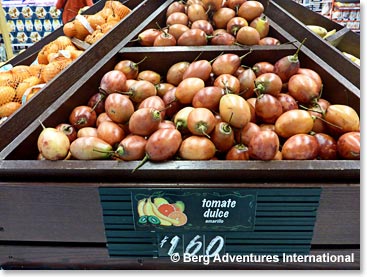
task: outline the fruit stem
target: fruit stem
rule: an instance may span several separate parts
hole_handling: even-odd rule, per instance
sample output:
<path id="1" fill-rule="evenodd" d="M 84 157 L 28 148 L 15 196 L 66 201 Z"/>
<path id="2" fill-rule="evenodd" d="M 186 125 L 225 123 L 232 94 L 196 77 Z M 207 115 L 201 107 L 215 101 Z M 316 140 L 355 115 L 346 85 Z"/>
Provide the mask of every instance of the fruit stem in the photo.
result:
<path id="1" fill-rule="evenodd" d="M 237 144 L 235 146 L 236 149 L 241 150 L 247 150 L 248 148 L 245 144 L 241 143 Z"/>
<path id="2" fill-rule="evenodd" d="M 265 90 L 265 86 L 264 85 L 260 83 L 256 83 L 256 81 L 253 83 L 255 83 L 255 87 L 254 91 L 258 98 L 263 95 L 263 91 Z"/>
<path id="3" fill-rule="evenodd" d="M 115 155 L 117 155 L 117 157 L 120 157 L 124 155 L 125 154 L 125 150 L 123 146 L 121 145 L 120 144 L 114 152 Z"/>
<path id="4" fill-rule="evenodd" d="M 222 84 L 224 88 L 224 92 L 225 94 L 229 94 L 234 93 L 232 91 L 227 84 L 227 81 L 226 83 L 223 79 Z"/>
<path id="5" fill-rule="evenodd" d="M 198 127 L 197 128 L 198 132 L 199 131 L 209 139 L 210 139 L 210 138 L 209 134 L 206 133 L 207 129 L 207 125 L 204 123 L 200 123 Z"/>
<path id="6" fill-rule="evenodd" d="M 39 120 L 38 120 L 40 124 L 43 129 L 47 129 L 46 128 L 43 123 Z"/>
<path id="7" fill-rule="evenodd" d="M 98 87 L 99 91 L 105 95 L 109 94 L 107 92 L 107 91 L 100 87 L 99 88 Z"/>
<path id="8" fill-rule="evenodd" d="M 160 110 L 158 110 L 160 113 L 167 110 L 172 107 L 172 104 L 174 101 L 171 102 L 167 104 L 169 105 L 167 105 L 163 108 Z"/>
<path id="9" fill-rule="evenodd" d="M 315 118 L 319 119 L 324 122 L 332 126 L 341 130 L 343 129 L 343 128 L 328 121 L 321 117 L 315 116 L 312 117 Z"/>
<path id="10" fill-rule="evenodd" d="M 198 60 L 203 53 L 204 52 L 200 52 L 195 58 L 193 61 L 194 62 Z"/>
<path id="11" fill-rule="evenodd" d="M 116 152 L 112 151 L 103 151 L 93 148 L 93 151 L 96 152 L 101 153 L 109 155 L 107 156 L 109 157 L 114 156 L 112 155 Z"/>
<path id="12" fill-rule="evenodd" d="M 162 32 L 166 38 L 169 34 L 166 32 L 168 31 L 165 31 L 163 27 L 162 29 L 157 21 L 156 24 L 159 30 L 162 31 Z M 167 28 L 169 28 L 168 26 Z"/>
<path id="13" fill-rule="evenodd" d="M 208 13 L 211 12 L 211 5 L 209 5 L 208 10 L 207 9 L 206 14 L 210 14 Z"/>
<path id="14" fill-rule="evenodd" d="M 213 59 L 208 62 L 211 64 L 219 57 L 225 53 L 223 52 L 220 53 L 220 54 Z"/>
<path id="15" fill-rule="evenodd" d="M 317 106 L 320 110 L 322 112 L 318 112 L 320 113 L 324 116 L 326 112 L 326 110 L 324 110 L 322 106 L 316 101 L 315 100 L 314 105 Z"/>
<path id="16" fill-rule="evenodd" d="M 132 170 L 132 174 L 133 173 L 145 164 L 149 159 L 150 158 L 148 154 L 146 154 L 142 160 L 138 165 L 137 167 Z"/>
<path id="17" fill-rule="evenodd" d="M 84 118 L 81 118 L 77 121 L 75 125 L 79 125 L 84 124 L 87 122 L 87 119 L 83 117 Z"/>
<path id="18" fill-rule="evenodd" d="M 152 115 L 154 120 L 157 120 L 161 118 L 161 112 L 158 110 L 153 109 L 152 111 Z"/>
<path id="19" fill-rule="evenodd" d="M 132 90 L 126 92 L 116 91 L 118 90 L 114 91 L 117 93 L 121 93 L 119 94 L 130 96 L 134 94 L 134 91 Z"/>
<path id="20" fill-rule="evenodd" d="M 129 41 L 132 42 L 137 42 L 142 40 L 138 37 L 138 38 L 131 40 Z"/>
<path id="21" fill-rule="evenodd" d="M 148 57 L 146 56 L 145 55 L 143 59 L 136 63 L 135 62 L 135 66 L 140 64 L 145 61 Z"/>
<path id="22" fill-rule="evenodd" d="M 235 12 L 236 16 L 238 16 L 238 12 L 240 7 L 240 5 L 236 5 L 235 8 Z"/>
<path id="23" fill-rule="evenodd" d="M 185 126 L 184 122 L 180 120 L 178 120 L 176 124 L 176 129 L 179 130 L 184 126 Z"/>
<path id="24" fill-rule="evenodd" d="M 291 55 L 291 59 L 290 57 L 291 61 L 298 61 L 298 55 L 301 48 L 304 44 L 307 39 L 308 38 L 304 38 L 297 50 L 295 54 L 292 56 Z"/>
<path id="25" fill-rule="evenodd" d="M 105 94 L 103 93 L 101 93 L 101 97 L 100 98 L 93 106 L 91 110 L 94 111 L 97 107 L 100 102 L 105 98 Z"/>
<path id="26" fill-rule="evenodd" d="M 324 115 L 325 113 L 325 111 L 323 111 L 322 107 L 317 103 L 314 104 L 318 105 L 321 110 L 322 111 L 315 110 L 304 106 L 300 104 L 299 103 L 299 107 L 301 107 L 301 108 L 306 110 L 309 111 L 317 113 Z"/>
<path id="27" fill-rule="evenodd" d="M 221 133 L 227 134 L 227 135 L 232 133 L 232 129 L 230 125 L 228 123 L 225 123 L 221 124 L 221 129 L 219 129 L 223 132 Z"/>
<path id="28" fill-rule="evenodd" d="M 234 113 L 235 112 L 232 112 L 230 117 L 228 121 L 229 125 L 233 117 Z"/>

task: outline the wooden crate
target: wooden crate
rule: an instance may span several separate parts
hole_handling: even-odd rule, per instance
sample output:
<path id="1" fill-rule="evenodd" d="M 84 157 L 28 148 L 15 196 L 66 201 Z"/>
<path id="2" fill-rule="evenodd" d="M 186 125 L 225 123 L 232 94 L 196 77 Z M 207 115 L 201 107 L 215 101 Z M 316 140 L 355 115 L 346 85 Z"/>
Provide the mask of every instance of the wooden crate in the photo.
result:
<path id="1" fill-rule="evenodd" d="M 301 41 L 305 38 L 307 38 L 305 45 L 312 51 L 337 71 L 359 89 L 360 85 L 360 67 L 342 54 L 343 50 L 359 58 L 360 56 L 360 36 L 349 29 L 345 28 L 339 24 L 328 19 L 292 1 L 284 0 L 273 0 L 268 2 L 265 12 L 269 17 L 277 22 L 286 31 L 294 36 L 297 40 Z M 321 26 L 329 30 L 336 29 L 338 32 L 327 40 L 322 39 L 317 35 L 311 32 L 306 26 L 308 24 Z"/>
<path id="2" fill-rule="evenodd" d="M 139 162 L 97 161 L 38 161 L 33 159 L 37 154 L 36 141 L 42 127 L 36 122 L 28 127 L 7 150 L 12 150 L 8 153 L 1 152 L 0 171 L 4 198 L 1 202 L 7 212 L 2 214 L 5 218 L 1 240 L 6 241 L 2 249 L 3 257 L 3 266 L 11 268 L 19 266 L 53 268 L 203 268 L 201 264 L 174 264 L 166 259 L 158 259 L 142 255 L 135 257 L 110 257 L 108 250 L 108 239 L 105 235 L 102 204 L 99 199 L 99 188 L 123 188 L 128 193 L 131 188 L 173 189 L 204 188 L 211 190 L 218 188 L 233 189 L 259 189 L 272 190 L 277 188 L 294 190 L 318 188 L 321 192 L 309 253 L 353 254 L 356 260 L 352 263 L 263 263 L 241 264 L 213 264 L 206 268 L 235 268 L 248 269 L 255 268 L 270 269 L 291 268 L 295 269 L 320 268 L 327 269 L 332 268 L 359 269 L 359 200 L 359 179 L 360 165 L 359 161 L 274 161 L 270 162 L 252 161 L 237 162 L 219 161 L 174 161 L 146 164 L 136 172 L 132 172 Z M 150 69 L 163 73 L 169 65 L 181 60 L 194 60 L 200 52 L 203 58 L 212 59 L 223 51 L 244 54 L 248 49 L 225 49 L 209 48 L 203 51 L 190 47 L 169 49 L 149 48 L 125 48 L 105 62 L 104 66 L 88 79 L 80 81 L 80 88 L 73 93 L 65 93 L 46 111 L 37 118 L 47 126 L 53 126 L 66 120 L 74 106 L 85 103 L 99 82 L 102 75 L 113 67 L 116 62 L 126 58 L 138 61 L 145 56 L 149 57 L 141 66 L 141 70 Z M 347 103 L 358 110 L 359 106 L 359 97 L 347 88 L 311 57 L 301 53 L 300 57 L 302 65 L 317 70 L 323 78 L 325 87 L 324 97 L 334 103 Z M 295 46 L 286 45 L 272 51 L 267 47 L 259 47 L 243 60 L 243 64 L 250 65 L 262 58 L 273 62 L 281 57 L 295 52 Z M 30 225 L 33 231 L 25 234 L 23 226 L 37 214 L 42 220 Z M 13 203 L 25 201 L 24 208 L 17 210 L 7 209 L 9 200 Z M 22 257 L 22 262 L 9 257 Z M 66 256 L 70 259 L 62 260 L 59 256 Z M 92 254 L 85 258 L 85 251 Z M 342 93 L 332 93 L 336 91 L 344 91 L 346 95 Z M 24 249 L 28 241 L 33 243 Z M 51 216 L 55 220 L 47 222 Z M 27 249 L 27 255 L 21 251 Z M 49 205 L 46 210 L 43 205 Z M 162 61 L 159 65 L 156 60 Z"/>
<path id="3" fill-rule="evenodd" d="M 97 87 L 102 76 L 123 58 L 138 61 L 147 56 L 146 61 L 140 65 L 140 70 L 151 69 L 164 74 L 170 64 L 184 60 L 192 61 L 198 56 L 211 60 L 224 51 L 244 55 L 251 47 L 182 47 L 150 48 L 133 46 L 111 51 L 71 87 L 67 89 L 45 111 L 41 113 L 0 152 L 0 265 L 6 269 L 30 268 L 59 269 L 359 269 L 360 218 L 360 161 L 348 161 L 344 160 L 326 161 L 317 160 L 303 161 L 172 161 L 157 163 L 149 162 L 133 174 L 132 172 L 139 162 L 98 161 L 35 161 L 37 153 L 36 141 L 41 130 L 39 120 L 47 126 L 54 126 L 68 119 L 68 115 L 75 106 L 86 103 Z M 112 223 L 105 218 L 109 212 L 104 205 L 104 201 L 111 202 L 102 192 L 106 190 L 116 190 L 125 196 L 125 200 L 116 198 L 120 193 L 113 191 L 114 201 L 124 202 L 132 189 L 154 190 L 174 189 L 239 190 L 253 190 L 267 192 L 282 190 L 307 195 L 306 191 L 313 191 L 312 214 L 307 214 L 313 221 L 309 227 L 305 245 L 311 255 L 354 255 L 354 262 L 286 263 L 221 263 L 206 265 L 198 263 L 174 263 L 166 258 L 158 258 L 144 254 L 111 256 L 111 238 L 108 234 Z M 323 79 L 325 88 L 322 97 L 334 103 L 347 104 L 360 111 L 360 91 L 305 46 L 299 56 L 302 66 L 316 70 Z M 274 47 L 254 46 L 252 53 L 244 58 L 242 64 L 251 65 L 260 60 L 274 62 L 283 56 L 293 54 L 299 43 Z M 273 29 L 290 42 L 295 39 L 273 22 Z M 136 237 L 134 231 L 132 236 L 122 237 L 125 242 Z M 277 232 L 287 227 L 276 225 Z M 159 17 L 159 11 L 150 15 L 154 18 Z M 135 31 L 128 38 L 137 37 Z M 152 20 L 144 22 L 142 26 L 146 26 Z M 150 243 L 156 246 L 156 239 Z M 247 237 L 244 232 L 240 239 Z M 121 231 L 117 225 L 115 231 Z"/>
<path id="4" fill-rule="evenodd" d="M 58 182 L 23 182 L 1 183 L 0 205 L 2 212 L 0 216 L 1 221 L 0 238 L 0 265 L 5 269 L 33 268 L 38 269 L 220 269 L 359 269 L 360 265 L 359 248 L 359 186 L 348 181 L 339 183 L 325 181 L 320 183 L 312 182 L 304 183 L 272 182 L 268 183 L 258 182 L 244 182 L 231 184 L 219 182 L 188 183 L 184 182 L 176 183 L 126 182 L 108 183 Z M 130 188 L 201 188 L 206 188 L 210 190 L 221 188 L 228 189 L 262 189 L 267 190 L 277 188 L 294 190 L 321 187 L 322 191 L 315 224 L 309 254 L 314 255 L 322 255 L 326 253 L 333 255 L 354 255 L 354 262 L 335 263 L 331 262 L 309 263 L 221 263 L 206 265 L 198 263 L 174 263 L 166 259 L 148 257 L 144 255 L 132 257 L 110 257 L 108 250 L 107 240 L 100 198 L 99 189 L 104 187 L 122 189 L 128 192 Z M 203 175 L 203 170 L 195 176 Z M 241 238 L 246 237 L 245 232 Z"/>
<path id="5" fill-rule="evenodd" d="M 162 9 L 166 5 L 174 0 L 167 1 L 161 0 L 156 1 L 150 0 L 139 1 L 137 0 L 130 0 L 128 6 L 133 8 L 132 12 L 117 25 L 105 36 L 86 50 L 82 55 L 58 75 L 58 77 L 50 81 L 42 90 L 4 122 L 0 126 L 0 132 L 1 136 L 0 145 L 1 150 L 7 145 L 27 126 L 39 115 L 50 106 L 68 89 L 73 87 L 90 70 L 98 70 L 100 66 L 100 62 L 106 56 L 115 54 L 135 36 L 135 32 L 139 32 L 138 26 L 151 15 L 152 10 Z M 47 36 L 47 40 L 42 40 L 32 48 L 27 49 L 23 54 L 31 57 L 21 60 L 26 64 L 30 64 L 35 58 L 43 45 L 47 44 L 50 38 L 54 39 L 63 33 L 61 28 Z M 98 3 L 100 9 L 102 3 Z"/>
<path id="6" fill-rule="evenodd" d="M 30 65 L 37 59 L 37 55 L 42 48 L 49 43 L 53 41 L 60 36 L 64 35 L 63 30 L 63 26 L 61 26 L 50 34 L 39 41 L 33 44 L 24 51 L 15 56 L 4 64 L 11 64 L 12 66 L 23 65 Z M 96 3 L 83 12 L 83 14 L 88 15 L 94 14 L 101 10 L 104 7 L 106 0 L 101 0 Z M 125 5 L 130 8 L 134 13 L 136 9 L 141 3 L 141 1 L 132 0 L 130 1 L 126 1 Z M 123 2 L 125 1 L 120 1 Z"/>

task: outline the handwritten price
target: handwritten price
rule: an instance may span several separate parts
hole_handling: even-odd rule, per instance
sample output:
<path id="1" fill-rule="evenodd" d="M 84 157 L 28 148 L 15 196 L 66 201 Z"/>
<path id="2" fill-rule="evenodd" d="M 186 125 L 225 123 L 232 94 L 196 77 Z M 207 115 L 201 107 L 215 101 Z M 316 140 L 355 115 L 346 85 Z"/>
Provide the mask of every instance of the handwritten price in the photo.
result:
<path id="1" fill-rule="evenodd" d="M 198 254 L 201 249 L 203 249 L 203 254 L 209 257 L 213 257 L 220 253 L 223 249 L 225 241 L 223 237 L 218 235 L 213 238 L 207 243 L 205 235 L 196 235 L 190 240 L 184 249 L 182 249 L 182 255 L 186 255 L 193 256 Z M 181 237 L 177 235 L 173 235 L 173 237 L 169 240 L 169 236 L 166 235 L 161 239 L 159 244 L 162 249 L 166 244 L 169 241 L 170 246 L 167 251 L 167 255 L 170 256 L 172 262 L 178 262 L 180 259 L 180 255 L 178 249 L 179 244 L 183 242 L 183 236 Z M 203 245 L 207 245 L 204 250 Z"/>

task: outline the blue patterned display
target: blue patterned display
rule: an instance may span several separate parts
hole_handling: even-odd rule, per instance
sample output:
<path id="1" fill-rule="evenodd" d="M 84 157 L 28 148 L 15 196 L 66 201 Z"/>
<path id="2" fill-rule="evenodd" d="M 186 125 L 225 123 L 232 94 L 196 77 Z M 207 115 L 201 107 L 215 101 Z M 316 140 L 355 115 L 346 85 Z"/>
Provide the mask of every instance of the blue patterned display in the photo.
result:
<path id="1" fill-rule="evenodd" d="M 6 20 L 10 31 L 11 43 L 14 45 L 26 45 L 33 44 L 60 27 L 62 24 L 61 13 L 54 5 L 46 6 L 50 1 L 44 1 L 43 4 L 34 3 L 38 5 L 32 5 L 31 2 L 38 2 L 33 0 L 34 1 L 9 1 L 14 5 L 6 5 L 7 0 L 3 6 L 6 16 Z M 13 3 L 15 2 L 23 2 L 23 4 Z"/>

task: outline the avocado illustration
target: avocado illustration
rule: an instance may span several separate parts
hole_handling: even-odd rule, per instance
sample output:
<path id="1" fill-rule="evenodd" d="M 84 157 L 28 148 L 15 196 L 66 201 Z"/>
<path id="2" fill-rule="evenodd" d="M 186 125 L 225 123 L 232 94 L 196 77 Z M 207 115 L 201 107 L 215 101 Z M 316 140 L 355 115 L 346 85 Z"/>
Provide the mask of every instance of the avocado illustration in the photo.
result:
<path id="1" fill-rule="evenodd" d="M 185 203 L 182 201 L 176 201 L 174 204 L 174 206 L 180 210 L 182 212 L 184 212 L 185 208 Z"/>

